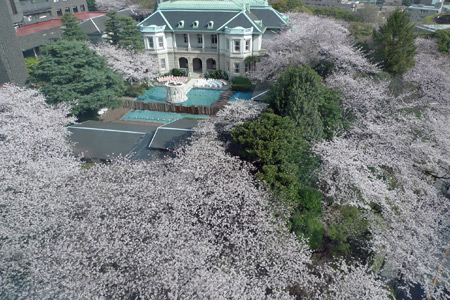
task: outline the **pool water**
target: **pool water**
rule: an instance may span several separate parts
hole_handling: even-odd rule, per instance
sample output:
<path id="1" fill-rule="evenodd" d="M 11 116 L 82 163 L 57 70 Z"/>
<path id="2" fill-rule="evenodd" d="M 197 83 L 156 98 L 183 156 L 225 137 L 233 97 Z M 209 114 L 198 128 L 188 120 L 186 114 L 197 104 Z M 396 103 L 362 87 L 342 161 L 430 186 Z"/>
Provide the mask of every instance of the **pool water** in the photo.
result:
<path id="1" fill-rule="evenodd" d="M 147 122 L 162 123 L 166 124 L 177 120 L 185 118 L 206 119 L 209 117 L 205 115 L 185 114 L 181 113 L 163 112 L 153 111 L 139 110 L 135 110 L 129 112 L 121 118 L 121 120 Z"/>
<path id="2" fill-rule="evenodd" d="M 210 106 L 215 102 L 219 101 L 221 94 L 224 90 L 210 89 L 193 88 L 187 93 L 188 100 L 180 104 L 184 106 L 197 106 L 201 105 Z M 151 102 L 166 102 L 166 87 L 156 86 L 148 90 L 142 95 L 136 98 L 136 100 L 143 101 L 146 103 Z"/>
<path id="3" fill-rule="evenodd" d="M 236 99 L 245 100 L 250 100 L 252 96 L 252 92 L 248 92 L 235 91 L 232 95 L 229 100 L 231 102 L 238 100 Z"/>

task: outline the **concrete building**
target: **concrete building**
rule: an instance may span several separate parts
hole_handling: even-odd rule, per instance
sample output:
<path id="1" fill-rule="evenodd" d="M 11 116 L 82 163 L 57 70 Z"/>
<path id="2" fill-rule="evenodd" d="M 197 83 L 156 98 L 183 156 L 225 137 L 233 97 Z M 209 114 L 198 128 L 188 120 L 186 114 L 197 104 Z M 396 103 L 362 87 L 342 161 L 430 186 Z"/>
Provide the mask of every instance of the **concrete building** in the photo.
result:
<path id="1" fill-rule="evenodd" d="M 27 76 L 27 72 L 24 60 L 14 28 L 12 19 L 9 11 L 5 9 L 0 9 L 0 85 L 7 82 L 12 82 L 20 85 L 24 84 Z M 7 0 L 0 0 L 0 7 L 7 7 L 8 3 Z"/>
<path id="2" fill-rule="evenodd" d="M 225 0 L 221 1 L 199 0 L 181 0 L 179 1 L 161 2 L 153 14 L 138 25 L 144 37 L 145 48 L 148 53 L 157 57 L 160 73 L 165 73 L 174 68 L 187 69 L 191 75 L 195 73 L 199 75 L 208 71 L 219 70 L 227 71 L 230 77 L 244 75 L 250 66 L 244 63 L 247 57 L 263 55 L 265 41 L 270 38 L 287 23 L 287 18 L 269 6 L 266 0 Z"/>
<path id="3" fill-rule="evenodd" d="M 70 12 L 75 13 L 87 11 L 87 5 L 86 0 L 8 0 L 6 6 L 8 7 L 11 14 L 13 23 L 17 26 L 32 24 L 53 19 L 60 17 L 66 12 Z"/>
<path id="4" fill-rule="evenodd" d="M 422 4 L 409 6 L 407 10 L 410 16 L 411 21 L 414 22 L 419 22 L 423 20 L 424 18 L 428 16 L 440 14 L 442 12 L 443 2 L 437 2 L 433 5 L 424 5 Z"/>

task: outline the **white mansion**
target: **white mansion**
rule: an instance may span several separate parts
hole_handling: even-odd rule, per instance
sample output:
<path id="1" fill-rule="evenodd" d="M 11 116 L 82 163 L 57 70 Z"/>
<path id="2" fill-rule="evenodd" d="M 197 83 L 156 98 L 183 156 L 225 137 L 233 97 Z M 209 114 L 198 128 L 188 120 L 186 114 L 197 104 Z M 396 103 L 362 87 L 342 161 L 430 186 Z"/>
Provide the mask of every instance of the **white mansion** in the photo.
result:
<path id="1" fill-rule="evenodd" d="M 160 73 L 165 73 L 174 68 L 188 69 L 189 73 L 203 73 L 213 70 L 224 70 L 231 76 L 243 75 L 249 66 L 244 63 L 246 57 L 263 55 L 265 41 L 273 36 L 282 26 L 286 24 L 287 18 L 268 5 L 267 0 L 173 0 L 166 2 L 161 2 L 155 12 L 139 24 L 140 29 L 144 37 L 146 51 L 158 58 Z"/>

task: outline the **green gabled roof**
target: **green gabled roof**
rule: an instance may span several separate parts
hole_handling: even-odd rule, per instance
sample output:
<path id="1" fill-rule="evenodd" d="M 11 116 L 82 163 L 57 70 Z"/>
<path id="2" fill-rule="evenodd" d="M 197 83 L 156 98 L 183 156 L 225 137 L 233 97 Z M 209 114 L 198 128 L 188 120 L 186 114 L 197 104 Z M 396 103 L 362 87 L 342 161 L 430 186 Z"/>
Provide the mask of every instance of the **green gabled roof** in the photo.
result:
<path id="1" fill-rule="evenodd" d="M 253 33 L 264 33 L 267 28 L 280 28 L 287 23 L 282 15 L 277 12 L 268 5 L 266 0 L 218 0 L 214 1 L 210 0 L 171 0 L 173 1 L 162 2 L 154 13 L 139 24 L 143 28 L 154 25 L 159 26 L 167 25 L 165 31 L 171 31 L 186 32 L 190 31 L 203 32 L 219 32 L 224 30 L 225 26 L 232 28 L 236 27 L 253 28 Z M 193 26 L 194 22 L 199 25 Z M 214 26 L 207 26 L 211 23 Z"/>
<path id="2" fill-rule="evenodd" d="M 169 1 L 163 2 L 158 5 L 158 10 L 188 10 L 192 9 L 196 10 L 200 9 L 205 10 L 242 10 L 244 6 L 268 6 L 267 0 L 173 0 Z"/>

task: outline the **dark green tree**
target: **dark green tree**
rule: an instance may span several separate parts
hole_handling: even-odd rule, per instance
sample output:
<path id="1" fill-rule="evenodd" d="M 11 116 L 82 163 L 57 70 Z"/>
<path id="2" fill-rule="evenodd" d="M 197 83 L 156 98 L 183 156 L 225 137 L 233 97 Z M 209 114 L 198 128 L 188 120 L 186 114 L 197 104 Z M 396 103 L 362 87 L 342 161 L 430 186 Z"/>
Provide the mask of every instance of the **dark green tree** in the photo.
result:
<path id="1" fill-rule="evenodd" d="M 436 39 L 437 46 L 439 51 L 443 53 L 450 54 L 450 31 L 448 30 L 437 30 L 433 35 Z"/>
<path id="2" fill-rule="evenodd" d="M 275 2 L 271 3 L 271 6 L 275 9 L 280 12 L 296 12 L 311 13 L 311 10 L 300 0 L 282 0 Z"/>
<path id="3" fill-rule="evenodd" d="M 88 10 L 91 11 L 97 11 L 96 0 L 87 0 Z"/>
<path id="4" fill-rule="evenodd" d="M 108 42 L 113 45 L 117 45 L 119 44 L 120 36 L 120 20 L 118 15 L 116 11 L 112 11 L 105 14 L 108 18 L 105 23 L 105 34 L 106 32 Z"/>
<path id="5" fill-rule="evenodd" d="M 119 21 L 121 29 L 120 33 L 119 46 L 122 48 L 132 50 L 136 52 L 140 51 L 144 49 L 144 44 L 142 35 L 139 29 L 136 25 L 134 21 L 131 17 L 119 17 Z"/>
<path id="6" fill-rule="evenodd" d="M 86 34 L 79 26 L 77 18 L 71 13 L 69 12 L 64 14 L 61 21 L 63 25 L 61 29 L 62 31 L 62 38 L 66 40 L 75 41 L 84 41 L 88 38 Z"/>
<path id="7" fill-rule="evenodd" d="M 412 24 L 406 11 L 401 11 L 397 9 L 388 18 L 386 24 L 380 27 L 378 31 L 374 31 L 373 39 L 374 41 L 374 59 L 380 63 L 384 70 L 394 75 L 406 73 L 405 72 L 414 65 L 414 56 L 416 51 L 416 47 L 414 43 L 416 36 L 414 29 L 414 24 Z"/>
<path id="8" fill-rule="evenodd" d="M 362 18 L 351 12 L 337 7 L 310 7 L 311 10 L 314 15 L 323 16 L 329 17 L 350 22 L 363 22 Z"/>
<path id="9" fill-rule="evenodd" d="M 256 121 L 248 121 L 243 124 L 236 127 L 231 133 L 233 140 L 241 145 L 241 157 L 252 162 L 258 167 L 259 171 L 258 177 L 263 180 L 273 189 L 281 189 L 297 182 L 301 164 L 298 162 L 308 158 L 306 152 L 309 148 L 308 143 L 302 139 L 300 130 L 294 121 L 287 117 L 282 117 L 275 114 L 269 110 L 261 115 Z"/>
<path id="10" fill-rule="evenodd" d="M 134 22 L 133 18 L 127 17 L 122 17 L 118 16 L 117 12 L 113 11 L 106 14 L 108 19 L 105 23 L 106 28 L 107 40 L 113 45 L 126 49 L 136 51 L 136 52 L 144 49 L 144 45 L 143 40 L 141 33 L 139 29 Z"/>
<path id="11" fill-rule="evenodd" d="M 48 43 L 41 48 L 41 58 L 39 63 L 34 69 L 30 77 L 30 81 L 39 87 L 42 92 L 46 95 L 48 102 L 52 104 L 67 103 L 71 105 L 73 114 L 79 116 L 98 110 L 98 108 L 108 106 L 115 104 L 115 99 L 123 94 L 124 88 L 123 78 L 107 67 L 106 59 L 98 55 L 87 46 L 84 42 L 76 41 L 59 40 L 59 41 Z"/>
<path id="12" fill-rule="evenodd" d="M 321 77 L 313 70 L 309 67 L 289 67 L 272 86 L 266 101 L 274 111 L 278 115 L 291 117 L 300 127 L 303 137 L 309 141 L 318 140 L 325 138 L 331 139 L 335 130 L 342 126 L 342 111 L 340 107 L 340 99 L 338 94 L 332 90 L 325 87 L 322 83 Z"/>
<path id="13" fill-rule="evenodd" d="M 370 258 L 371 254 L 369 245 L 371 237 L 369 229 L 369 223 L 363 216 L 358 208 L 354 206 L 347 206 L 341 206 L 333 207 L 338 218 L 333 223 L 329 225 L 326 231 L 327 246 L 330 252 L 335 256 L 352 257 L 357 258 L 366 263 Z"/>
<path id="14" fill-rule="evenodd" d="M 308 186 L 316 180 L 312 173 L 318 166 L 318 160 L 310 151 L 310 146 L 301 136 L 300 130 L 296 123 L 289 117 L 281 117 L 268 110 L 256 120 L 248 121 L 234 129 L 231 134 L 235 142 L 239 143 L 241 147 L 241 156 L 255 164 L 259 171 L 257 176 L 266 183 L 268 187 L 272 189 L 283 204 L 291 208 L 291 213 L 287 220 L 292 232 L 300 236 L 309 238 L 311 248 L 316 248 L 321 245 L 323 233 L 322 223 L 316 218 L 322 214 L 321 204 L 322 194 L 316 189 Z"/>

